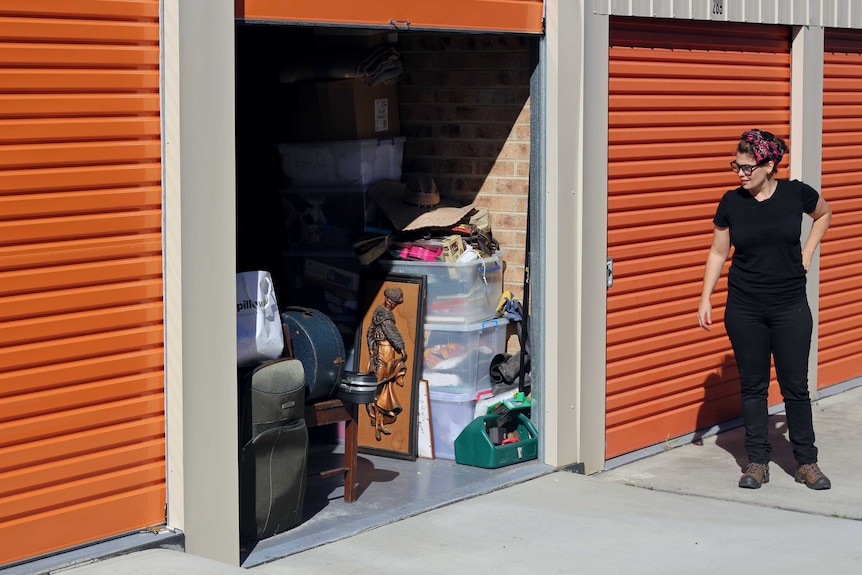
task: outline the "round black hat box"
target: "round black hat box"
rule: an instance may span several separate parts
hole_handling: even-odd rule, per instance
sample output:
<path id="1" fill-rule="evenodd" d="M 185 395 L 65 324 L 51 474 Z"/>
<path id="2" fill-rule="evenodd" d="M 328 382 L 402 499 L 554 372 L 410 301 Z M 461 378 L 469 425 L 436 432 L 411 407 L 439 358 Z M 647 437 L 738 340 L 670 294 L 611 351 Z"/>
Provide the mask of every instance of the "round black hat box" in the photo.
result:
<path id="1" fill-rule="evenodd" d="M 346 356 L 343 338 L 332 320 L 320 311 L 314 309 L 301 307 L 288 307 L 282 312 L 281 317 L 286 339 L 284 354 L 301 361 L 303 365 L 307 392 L 306 402 L 313 402 L 334 398 L 345 369 Z"/>

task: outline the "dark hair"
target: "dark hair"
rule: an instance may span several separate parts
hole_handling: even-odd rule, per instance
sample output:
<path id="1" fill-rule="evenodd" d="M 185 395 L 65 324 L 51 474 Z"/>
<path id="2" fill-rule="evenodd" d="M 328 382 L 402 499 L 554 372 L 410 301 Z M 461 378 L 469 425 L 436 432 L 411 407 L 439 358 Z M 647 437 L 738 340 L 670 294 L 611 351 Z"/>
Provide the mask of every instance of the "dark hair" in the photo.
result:
<path id="1" fill-rule="evenodd" d="M 743 133 L 737 147 L 737 153 L 749 155 L 755 158 L 759 165 L 771 161 L 773 162 L 773 168 L 770 174 L 776 174 L 781 160 L 788 149 L 786 142 L 781 138 L 769 132 L 753 129 Z"/>

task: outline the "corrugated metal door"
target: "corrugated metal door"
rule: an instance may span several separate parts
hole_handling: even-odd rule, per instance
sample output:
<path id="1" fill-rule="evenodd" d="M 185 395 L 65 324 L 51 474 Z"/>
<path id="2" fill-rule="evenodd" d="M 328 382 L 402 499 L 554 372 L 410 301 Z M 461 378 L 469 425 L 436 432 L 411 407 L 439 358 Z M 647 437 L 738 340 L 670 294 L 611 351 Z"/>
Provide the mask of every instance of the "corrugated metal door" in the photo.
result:
<path id="1" fill-rule="evenodd" d="M 165 475 L 159 68 L 159 0 L 1 0 L 0 5 L 0 565 L 165 522 Z"/>
<path id="2" fill-rule="evenodd" d="M 609 109 L 608 256 L 613 258 L 614 284 L 608 291 L 606 454 L 607 459 L 668 440 L 740 415 L 736 368 L 722 322 L 727 277 L 722 276 L 713 300 L 715 325 L 708 335 L 697 326 L 696 317 L 705 259 L 711 242 L 713 214 L 723 193 L 738 184 L 728 165 L 740 133 L 755 125 L 787 138 L 789 134 L 790 70 L 789 29 L 781 27 L 667 20 L 611 18 Z M 780 401 L 776 382 L 772 382 L 771 403 Z"/>
<path id="3" fill-rule="evenodd" d="M 340 23 L 361 26 L 394 26 L 404 29 L 453 29 L 542 33 L 544 12 L 543 0 L 436 0 L 432 2 L 425 0 L 334 0 L 323 2 L 317 0 L 236 0 L 236 18 L 250 20 L 276 20 L 315 23 Z"/>
<path id="4" fill-rule="evenodd" d="M 833 209 L 833 221 L 821 247 L 820 315 L 819 322 L 818 387 L 823 388 L 862 375 L 862 327 L 858 320 L 862 312 L 862 284 L 858 281 L 862 271 L 862 31 L 827 29 L 825 37 L 824 80 L 822 191 Z"/>

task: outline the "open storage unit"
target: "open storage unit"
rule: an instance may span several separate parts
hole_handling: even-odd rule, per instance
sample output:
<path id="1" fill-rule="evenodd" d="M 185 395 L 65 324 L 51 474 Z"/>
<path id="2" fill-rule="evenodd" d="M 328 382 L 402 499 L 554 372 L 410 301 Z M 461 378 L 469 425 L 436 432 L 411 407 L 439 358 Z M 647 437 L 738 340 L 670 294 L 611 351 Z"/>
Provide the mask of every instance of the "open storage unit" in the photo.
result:
<path id="1" fill-rule="evenodd" d="M 478 389 L 486 384 L 491 357 L 507 350 L 507 320 L 492 320 L 504 288 L 520 294 L 522 287 L 530 166 L 531 131 L 530 89 L 536 63 L 538 38 L 522 34 L 340 28 L 239 21 L 236 29 L 237 125 L 237 270 L 270 269 L 281 306 L 304 306 L 320 310 L 333 320 L 343 337 L 351 370 L 360 314 L 361 290 L 364 274 L 395 273 L 428 277 L 426 335 L 464 350 L 465 362 L 454 371 L 429 368 L 425 376 L 456 374 L 468 393 L 462 398 L 432 387 L 429 400 L 434 428 L 453 427 L 441 444 L 435 436 L 436 457 L 442 466 L 454 466 L 453 439 L 471 421 Z M 351 244 L 364 234 L 390 229 L 392 224 L 367 193 L 370 185 L 381 179 L 405 180 L 421 176 L 433 178 L 444 200 L 485 209 L 500 250 L 483 260 L 466 263 L 421 262 L 379 259 L 373 266 L 360 265 Z M 361 85 L 351 69 L 334 80 L 332 68 L 375 52 L 388 51 L 402 69 L 391 84 Z M 331 430 L 311 429 L 309 466 L 313 467 L 315 446 L 338 442 Z M 375 467 L 386 467 L 385 459 L 375 458 Z M 326 121 L 337 110 L 341 121 Z M 307 520 L 320 508 L 312 503 Z M 246 564 L 255 564 L 254 557 L 246 555 Z M 271 539 L 290 537 L 289 531 Z"/>

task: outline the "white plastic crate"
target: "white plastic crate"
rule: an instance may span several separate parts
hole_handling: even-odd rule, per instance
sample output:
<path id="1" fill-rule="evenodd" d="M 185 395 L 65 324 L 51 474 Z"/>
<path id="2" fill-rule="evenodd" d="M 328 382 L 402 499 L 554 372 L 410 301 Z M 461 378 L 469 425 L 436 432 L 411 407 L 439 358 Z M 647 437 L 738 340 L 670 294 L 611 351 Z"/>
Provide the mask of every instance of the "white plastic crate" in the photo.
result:
<path id="1" fill-rule="evenodd" d="M 490 363 L 494 356 L 505 352 L 508 319 L 498 318 L 471 325 L 449 324 L 424 324 L 422 379 L 429 381 L 429 390 L 433 392 L 455 394 L 468 393 L 473 399 L 479 390 L 491 387 L 489 373 Z"/>
<path id="2" fill-rule="evenodd" d="M 437 324 L 473 324 L 494 317 L 501 297 L 503 280 L 502 251 L 498 251 L 494 256 L 471 262 L 431 262 L 408 260 L 379 260 L 382 267 L 389 272 L 419 275 L 425 275 L 427 279 L 425 322 Z"/>
<path id="3" fill-rule="evenodd" d="M 283 172 L 288 179 L 288 185 L 295 186 L 369 185 L 381 179 L 389 179 L 400 180 L 405 138 L 401 137 L 339 141 L 287 143 L 278 144 Z"/>

